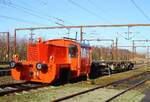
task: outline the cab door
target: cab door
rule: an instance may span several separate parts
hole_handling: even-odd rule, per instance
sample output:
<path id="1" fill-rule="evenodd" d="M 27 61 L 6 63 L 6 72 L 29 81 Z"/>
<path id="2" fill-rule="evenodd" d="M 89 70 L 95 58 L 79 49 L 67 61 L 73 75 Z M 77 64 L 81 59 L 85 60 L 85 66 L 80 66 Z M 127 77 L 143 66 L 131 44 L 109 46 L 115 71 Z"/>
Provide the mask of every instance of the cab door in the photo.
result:
<path id="1" fill-rule="evenodd" d="M 69 44 L 69 62 L 71 65 L 71 70 L 77 70 L 78 66 L 78 47 L 75 45 L 71 44 L 70 46 Z"/>

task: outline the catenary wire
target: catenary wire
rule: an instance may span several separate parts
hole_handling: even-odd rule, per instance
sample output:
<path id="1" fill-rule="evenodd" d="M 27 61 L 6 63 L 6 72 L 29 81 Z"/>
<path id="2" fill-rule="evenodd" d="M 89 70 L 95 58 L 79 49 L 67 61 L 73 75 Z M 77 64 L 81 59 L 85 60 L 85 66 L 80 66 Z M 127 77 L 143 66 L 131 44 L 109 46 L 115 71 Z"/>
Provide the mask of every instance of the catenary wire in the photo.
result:
<path id="1" fill-rule="evenodd" d="M 133 0 L 131 0 L 132 3 L 143 16 L 149 21 L 150 21 L 150 19 L 148 15 L 139 7 L 141 6 L 138 6 L 136 2 Z"/>
<path id="2" fill-rule="evenodd" d="M 102 20 L 104 20 L 109 23 L 111 23 L 111 22 L 107 20 L 103 17 L 92 11 L 86 8 L 81 6 L 81 5 L 76 2 L 75 2 L 72 0 L 68 0 L 69 2 L 70 3 L 74 5 L 87 12 L 90 14 L 91 14 Z"/>
<path id="3" fill-rule="evenodd" d="M 47 25 L 45 24 L 40 24 L 36 22 L 26 20 L 18 18 L 11 17 L 0 14 L 0 18 L 8 19 L 13 20 L 19 22 L 30 24 L 37 25 Z"/>

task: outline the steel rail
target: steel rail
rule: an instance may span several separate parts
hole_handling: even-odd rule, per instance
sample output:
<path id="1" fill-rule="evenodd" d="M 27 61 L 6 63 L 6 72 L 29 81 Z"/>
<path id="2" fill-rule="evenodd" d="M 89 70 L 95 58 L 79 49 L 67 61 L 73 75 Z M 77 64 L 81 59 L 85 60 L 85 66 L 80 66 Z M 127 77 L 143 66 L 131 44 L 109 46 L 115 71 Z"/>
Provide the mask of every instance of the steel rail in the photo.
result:
<path id="1" fill-rule="evenodd" d="M 76 93 L 66 96 L 50 101 L 53 102 L 58 102 L 72 98 L 76 96 L 80 96 L 79 95 L 87 93 L 101 88 L 107 87 L 111 85 L 115 85 L 129 80 L 136 77 L 143 75 L 144 75 L 149 72 L 144 72 L 127 78 L 124 78 L 120 80 L 109 83 L 105 85 L 96 86 L 96 87 L 83 91 Z"/>
<path id="2" fill-rule="evenodd" d="M 131 90 L 132 89 L 133 89 L 138 86 L 145 83 L 145 82 L 149 80 L 150 79 L 146 79 L 144 80 L 143 80 L 136 84 L 131 86 L 131 87 L 128 88 L 117 94 L 110 98 L 106 100 L 105 101 L 105 102 L 109 102 L 123 94 Z"/>
<path id="3" fill-rule="evenodd" d="M 40 85 L 42 84 L 38 85 L 38 84 L 34 86 L 26 86 L 24 85 L 29 84 L 31 83 L 26 82 L 24 83 L 23 83 L 9 84 L 11 85 L 7 84 L 9 85 L 0 85 L 0 88 L 4 91 L 0 91 L 0 96 L 3 96 L 8 94 L 17 92 L 28 91 L 34 89 L 45 87 L 50 85 L 48 84 L 44 84 Z M 9 87 L 13 89 L 8 90 L 4 88 L 6 88 Z M 31 85 L 32 85 L 33 84 L 31 84 Z"/>

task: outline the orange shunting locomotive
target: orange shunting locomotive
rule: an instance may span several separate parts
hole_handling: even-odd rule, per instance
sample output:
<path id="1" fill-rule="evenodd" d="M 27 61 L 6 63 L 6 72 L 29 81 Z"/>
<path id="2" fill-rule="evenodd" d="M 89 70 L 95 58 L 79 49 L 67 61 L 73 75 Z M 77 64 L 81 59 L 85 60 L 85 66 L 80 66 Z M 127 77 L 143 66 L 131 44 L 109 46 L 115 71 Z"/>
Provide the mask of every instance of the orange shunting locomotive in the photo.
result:
<path id="1" fill-rule="evenodd" d="M 77 42 L 70 39 L 55 39 L 46 41 L 42 41 L 42 40 L 40 37 L 37 42 L 38 43 L 29 43 L 27 46 L 27 59 L 26 61 L 22 61 L 16 60 L 10 62 L 10 66 L 12 67 L 11 73 L 13 78 L 16 80 L 23 80 L 36 82 L 49 83 L 55 82 L 57 80 L 67 80 L 72 78 L 76 78 L 82 76 L 88 76 L 90 72 L 91 58 L 91 47 L 87 44 L 82 44 Z"/>

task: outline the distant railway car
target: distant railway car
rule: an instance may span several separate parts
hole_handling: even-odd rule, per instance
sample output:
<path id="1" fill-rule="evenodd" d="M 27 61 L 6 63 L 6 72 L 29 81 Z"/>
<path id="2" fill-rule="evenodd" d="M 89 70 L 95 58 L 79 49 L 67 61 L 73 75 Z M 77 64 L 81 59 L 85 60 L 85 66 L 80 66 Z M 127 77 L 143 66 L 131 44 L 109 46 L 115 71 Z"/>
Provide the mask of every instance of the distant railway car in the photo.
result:
<path id="1" fill-rule="evenodd" d="M 131 61 L 115 61 L 113 62 L 114 61 L 108 63 L 108 67 L 112 73 L 112 71 L 118 71 L 116 72 L 120 71 L 119 72 L 130 70 L 134 67 L 134 63 Z"/>
<path id="2" fill-rule="evenodd" d="M 32 44 L 34 43 L 29 43 L 27 46 L 27 60 L 25 61 L 17 61 L 19 60 L 12 61 L 11 60 L 10 65 L 13 69 L 11 71 L 12 77 L 16 80 L 23 80 L 37 82 L 47 83 L 51 83 L 57 81 L 57 80 L 62 81 L 66 81 L 71 78 L 76 78 L 82 76 L 88 76 L 89 72 L 90 74 L 91 56 L 91 48 L 90 46 L 86 44 L 82 44 L 72 40 L 68 39 L 57 39 L 45 41 L 43 41 L 40 37 L 37 42 L 38 43 Z"/>
<path id="3" fill-rule="evenodd" d="M 93 61 L 91 65 L 91 72 L 90 73 L 92 74 L 90 74 L 92 78 L 96 78 L 100 76 L 103 72 L 111 73 L 116 72 L 120 72 L 130 70 L 134 68 L 134 65 L 135 63 L 131 61 L 117 61 L 113 60 L 115 61 L 111 60 L 113 61 Z"/>

